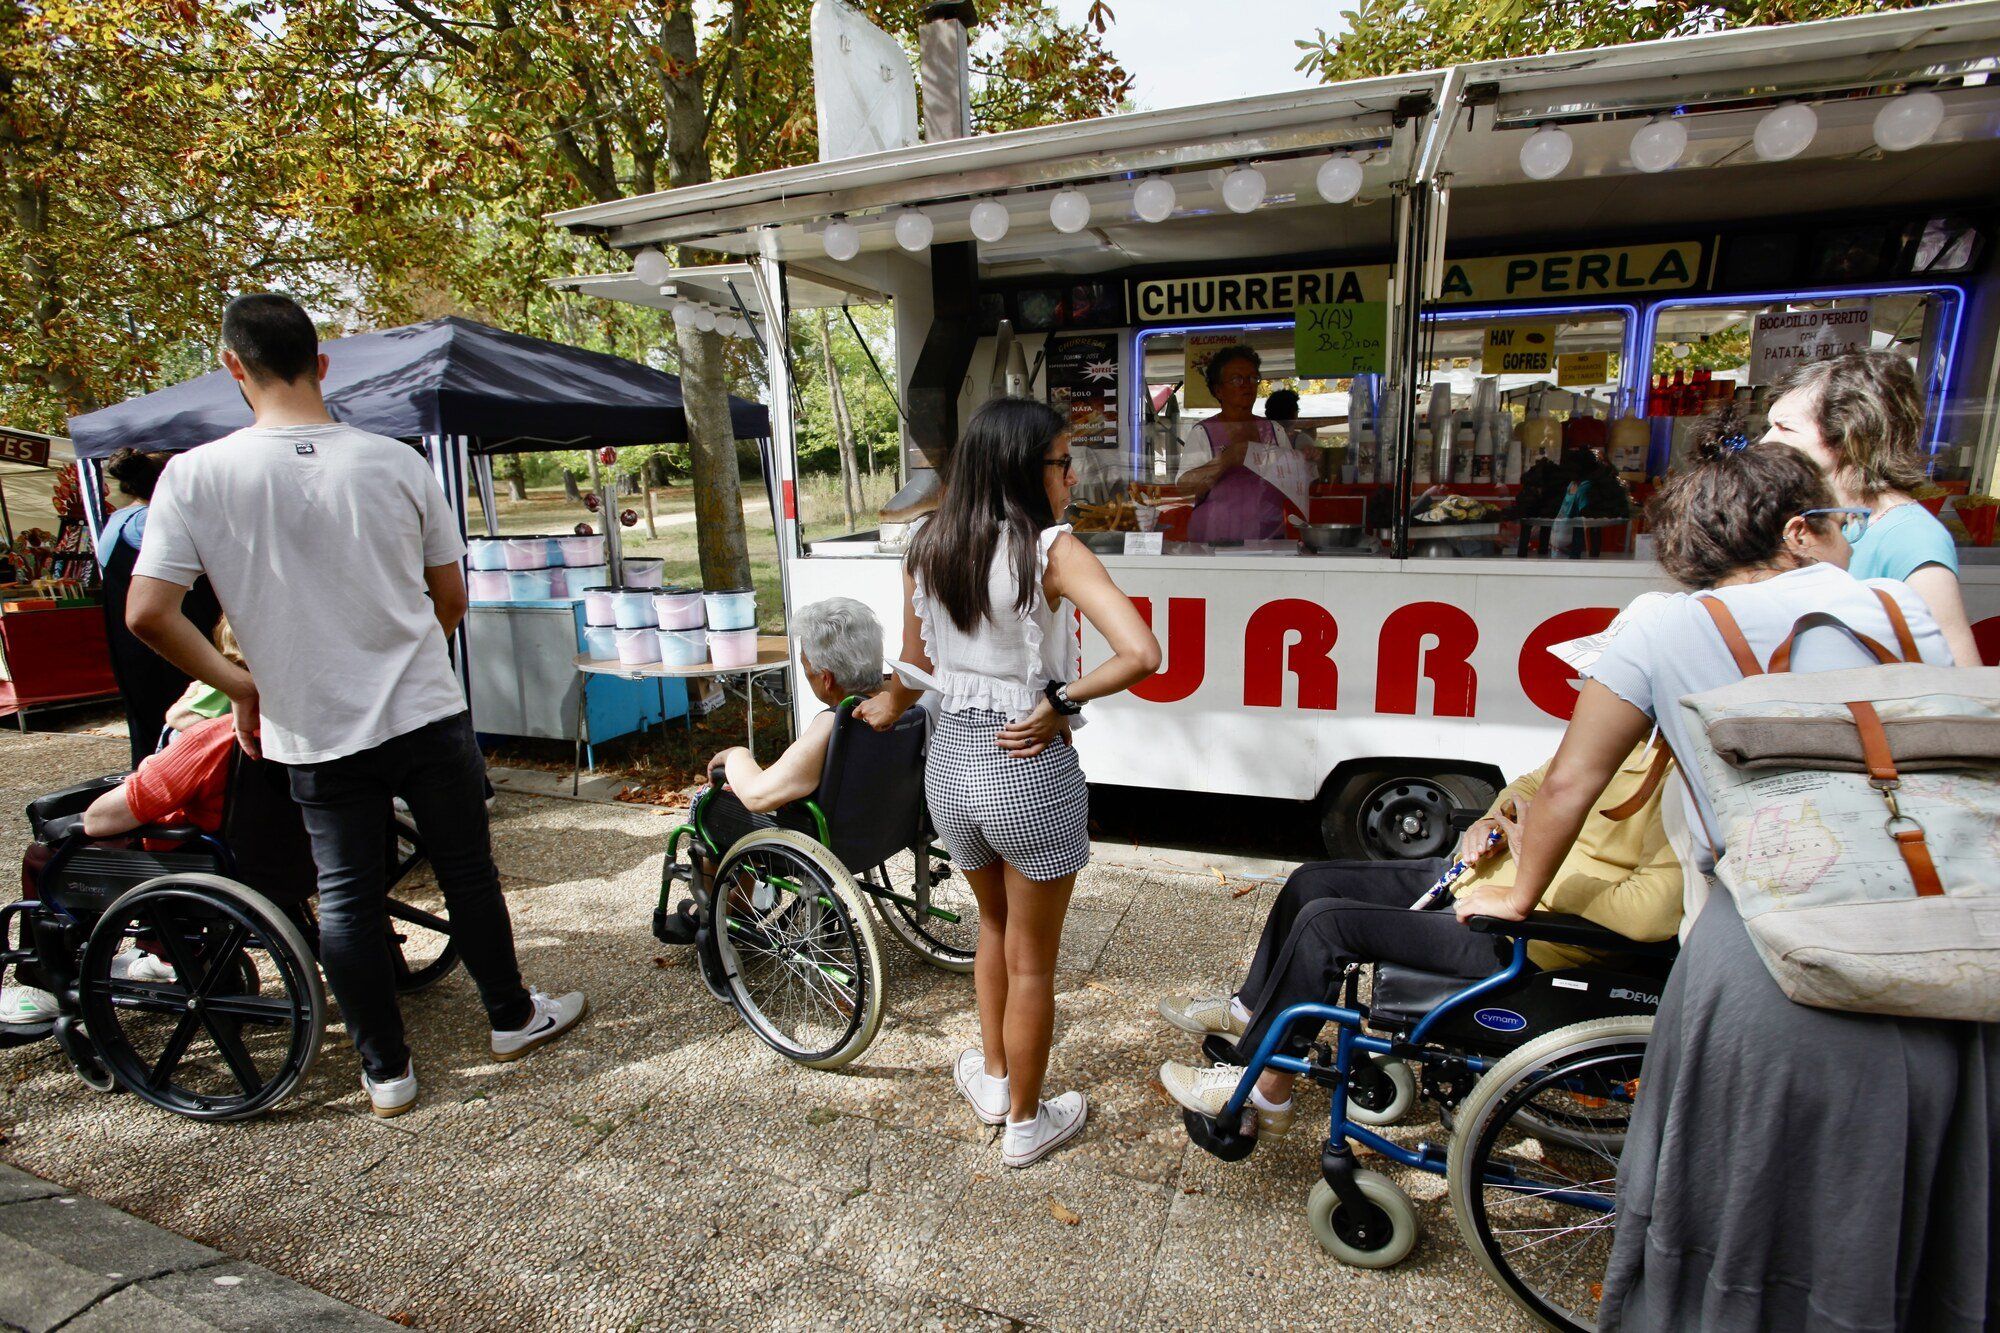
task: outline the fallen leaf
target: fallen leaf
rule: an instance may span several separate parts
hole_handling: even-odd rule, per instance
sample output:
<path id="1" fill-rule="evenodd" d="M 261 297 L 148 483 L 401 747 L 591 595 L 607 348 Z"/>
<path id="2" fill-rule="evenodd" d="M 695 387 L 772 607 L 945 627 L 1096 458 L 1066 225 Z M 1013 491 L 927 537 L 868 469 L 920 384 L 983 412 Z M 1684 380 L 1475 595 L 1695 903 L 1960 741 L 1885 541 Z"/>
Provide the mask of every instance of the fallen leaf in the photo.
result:
<path id="1" fill-rule="evenodd" d="M 1238 899 L 1251 893 L 1258 887 L 1255 883 L 1250 883 L 1234 890 L 1231 895 L 1232 899 Z"/>
<path id="2" fill-rule="evenodd" d="M 990 1182 L 993 1178 L 990 1174 L 979 1172 L 975 1172 L 971 1177 L 971 1181 L 976 1184 Z"/>
<path id="3" fill-rule="evenodd" d="M 840 1113 L 830 1108 L 818 1108 L 808 1113 L 806 1119 L 808 1124 L 817 1127 L 824 1126 L 833 1122 L 840 1117 Z"/>
<path id="4" fill-rule="evenodd" d="M 1198 1185 L 1191 1185 L 1183 1188 L 1181 1192 L 1185 1195 L 1196 1195 L 1205 1193 L 1205 1187 Z"/>
<path id="5" fill-rule="evenodd" d="M 1088 988 L 1097 990 L 1115 996 L 1120 993 L 1113 988 L 1100 982 L 1093 980 L 1088 980 L 1083 984 Z"/>
<path id="6" fill-rule="evenodd" d="M 1171 1105 L 1177 1105 L 1176 1101 L 1158 1077 L 1154 1076 L 1148 1080 L 1150 1086 L 1161 1100 Z"/>
<path id="7" fill-rule="evenodd" d="M 1080 1215 L 1054 1199 L 1049 1199 L 1049 1208 L 1051 1215 L 1059 1222 L 1067 1226 L 1078 1226 L 1082 1219 Z"/>
<path id="8" fill-rule="evenodd" d="M 1209 868 L 1211 873 L 1215 875 L 1221 885 L 1227 886 L 1228 882 L 1228 878 L 1224 872 L 1218 868 L 1211 866 Z"/>
<path id="9" fill-rule="evenodd" d="M 415 1327 L 416 1322 L 414 1316 L 405 1312 L 399 1312 L 388 1316 L 390 1322 L 405 1327 Z"/>
<path id="10" fill-rule="evenodd" d="M 663 969 L 678 966 L 681 960 L 680 956 L 653 956 L 653 966 Z"/>

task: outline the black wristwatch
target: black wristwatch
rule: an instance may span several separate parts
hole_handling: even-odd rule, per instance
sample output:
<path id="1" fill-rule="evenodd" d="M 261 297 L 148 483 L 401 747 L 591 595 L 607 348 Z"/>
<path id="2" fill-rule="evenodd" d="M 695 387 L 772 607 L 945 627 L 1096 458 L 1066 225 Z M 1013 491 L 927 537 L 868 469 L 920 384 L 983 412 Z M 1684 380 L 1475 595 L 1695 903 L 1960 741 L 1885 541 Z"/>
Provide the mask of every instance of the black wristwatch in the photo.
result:
<path id="1" fill-rule="evenodd" d="M 1051 680 L 1045 687 L 1045 695 L 1057 712 L 1064 716 L 1075 716 L 1083 712 L 1083 704 L 1070 700 L 1066 683 Z"/>

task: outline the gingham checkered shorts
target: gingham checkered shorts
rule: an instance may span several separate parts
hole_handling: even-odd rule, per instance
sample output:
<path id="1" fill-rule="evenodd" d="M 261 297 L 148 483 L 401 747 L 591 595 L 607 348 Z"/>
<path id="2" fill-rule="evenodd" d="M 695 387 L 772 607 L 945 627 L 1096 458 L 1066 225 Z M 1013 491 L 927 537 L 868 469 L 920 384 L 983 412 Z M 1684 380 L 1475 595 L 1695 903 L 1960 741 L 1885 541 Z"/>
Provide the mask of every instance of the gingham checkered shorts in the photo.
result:
<path id="1" fill-rule="evenodd" d="M 988 865 L 998 856 L 1030 879 L 1044 881 L 1075 873 L 1089 862 L 1089 792 L 1076 751 L 1069 743 L 1054 743 L 1033 758 L 1017 758 L 997 746 L 997 734 L 1007 720 L 999 713 L 975 709 L 938 714 L 931 733 L 925 777 L 926 799 L 933 824 L 958 868 L 971 871 Z"/>

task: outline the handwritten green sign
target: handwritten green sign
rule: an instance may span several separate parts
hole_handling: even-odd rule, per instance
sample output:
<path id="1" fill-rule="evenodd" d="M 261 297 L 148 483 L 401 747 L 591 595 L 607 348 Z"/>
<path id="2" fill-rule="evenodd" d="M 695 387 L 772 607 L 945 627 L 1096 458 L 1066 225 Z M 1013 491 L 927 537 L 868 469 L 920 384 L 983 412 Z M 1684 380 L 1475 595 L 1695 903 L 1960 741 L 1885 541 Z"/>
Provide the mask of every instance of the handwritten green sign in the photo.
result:
<path id="1" fill-rule="evenodd" d="M 1387 303 L 1378 300 L 1299 306 L 1296 311 L 1295 344 L 1295 374 L 1302 378 L 1344 378 L 1363 373 L 1384 373 L 1386 366 Z"/>

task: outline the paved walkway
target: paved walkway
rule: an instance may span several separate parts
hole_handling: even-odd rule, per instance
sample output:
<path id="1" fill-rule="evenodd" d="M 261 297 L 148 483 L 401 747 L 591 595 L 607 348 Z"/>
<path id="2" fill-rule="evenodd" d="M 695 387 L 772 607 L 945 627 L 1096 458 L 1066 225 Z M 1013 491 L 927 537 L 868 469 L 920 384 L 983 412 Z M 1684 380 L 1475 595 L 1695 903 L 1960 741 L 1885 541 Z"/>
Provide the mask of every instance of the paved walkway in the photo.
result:
<path id="1" fill-rule="evenodd" d="M 1343 1269 L 1317 1249 L 1301 1211 L 1317 1162 L 1324 1096 L 1303 1092 L 1301 1129 L 1231 1166 L 1193 1150 L 1150 1077 L 1159 1062 L 1191 1048 L 1153 1012 L 1162 994 L 1222 982 L 1240 969 L 1275 889 L 1098 863 L 1082 877 L 1064 942 L 1052 1086 L 1088 1088 L 1095 1112 L 1084 1138 L 1040 1166 L 1016 1173 L 953 1093 L 947 1068 L 977 1030 L 970 980 L 927 969 L 889 943 L 888 1017 L 873 1047 L 845 1072 L 806 1071 L 775 1056 L 708 996 L 681 956 L 652 941 L 647 926 L 669 816 L 654 809 L 502 794 L 494 835 L 529 979 L 590 990 L 595 1013 L 573 1036 L 518 1064 L 492 1063 L 471 986 L 461 973 L 406 1006 L 424 1092 L 419 1110 L 388 1123 L 367 1116 L 352 1052 L 335 1032 L 299 1096 L 273 1116 L 240 1125 L 198 1125 L 81 1088 L 50 1045 L 0 1052 L 0 1157 L 176 1233 L 402 1323 L 436 1329 L 619 1330 L 708 1326 L 1182 1328 L 1308 1323 L 1495 1333 L 1524 1326 L 1461 1247 L 1437 1178 L 1395 1172 L 1419 1202 L 1425 1233 L 1410 1261 L 1386 1274 Z M 0 810 L 18 811 L 28 796 L 119 765 L 123 744 L 85 736 L 0 737 Z M 26 829 L 10 814 L 0 829 L 0 862 L 17 857 Z"/>

